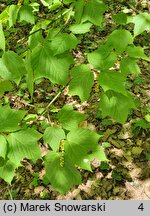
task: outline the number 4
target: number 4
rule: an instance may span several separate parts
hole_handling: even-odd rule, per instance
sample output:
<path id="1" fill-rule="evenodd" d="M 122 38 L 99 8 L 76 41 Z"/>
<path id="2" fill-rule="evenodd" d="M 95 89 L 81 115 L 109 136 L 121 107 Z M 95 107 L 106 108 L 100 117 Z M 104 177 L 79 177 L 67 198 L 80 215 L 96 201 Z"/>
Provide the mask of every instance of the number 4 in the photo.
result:
<path id="1" fill-rule="evenodd" d="M 144 209 L 143 203 L 141 203 L 138 208 L 139 210 L 143 211 Z"/>

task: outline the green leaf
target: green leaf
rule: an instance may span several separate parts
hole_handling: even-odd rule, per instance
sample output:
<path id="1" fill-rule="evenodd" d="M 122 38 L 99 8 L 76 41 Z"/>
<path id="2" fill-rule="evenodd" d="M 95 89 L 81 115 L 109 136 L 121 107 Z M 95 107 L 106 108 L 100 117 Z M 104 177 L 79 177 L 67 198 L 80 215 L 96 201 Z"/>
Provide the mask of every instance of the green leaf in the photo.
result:
<path id="1" fill-rule="evenodd" d="M 113 70 L 109 70 L 105 71 L 102 71 L 99 76 L 99 83 L 103 89 L 104 91 L 105 92 L 109 90 L 112 90 L 116 92 L 121 93 L 126 96 L 127 94 L 127 92 L 125 88 L 125 77 L 120 73 Z"/>
<path id="2" fill-rule="evenodd" d="M 9 161 L 7 161 L 5 165 L 2 167 L 0 167 L 0 177 L 6 181 L 6 182 L 10 184 L 13 179 L 13 178 L 15 174 L 15 170 L 17 167 L 13 162 Z"/>
<path id="3" fill-rule="evenodd" d="M 43 136 L 38 132 L 30 128 L 22 130 L 21 130 L 17 132 L 9 134 L 7 138 L 7 139 L 9 146 L 8 158 L 16 165 L 20 166 L 20 161 L 25 158 L 30 159 L 36 160 L 40 158 L 41 156 L 40 148 L 39 147 L 37 141 Z"/>
<path id="4" fill-rule="evenodd" d="M 108 160 L 104 151 L 104 148 L 101 146 L 97 146 L 97 147 L 92 153 L 88 155 L 88 159 L 91 161 L 95 159 L 99 160 L 100 161 L 108 161 Z"/>
<path id="5" fill-rule="evenodd" d="M 121 13 L 116 14 L 112 16 L 113 19 L 117 24 L 122 25 L 126 25 L 127 23 L 127 15 L 126 14 L 121 12 Z"/>
<path id="6" fill-rule="evenodd" d="M 105 4 L 104 5 L 103 1 L 99 0 L 90 0 L 86 1 L 84 8 L 83 13 L 81 20 L 82 24 L 83 23 L 87 21 L 89 21 L 94 24 L 100 26 L 102 22 L 103 18 L 103 14 L 106 10 L 107 8 Z"/>
<path id="7" fill-rule="evenodd" d="M 112 177 L 114 180 L 121 181 L 122 179 L 122 175 L 121 174 L 114 171 L 112 173 Z"/>
<path id="8" fill-rule="evenodd" d="M 112 145 L 108 142 L 104 142 L 103 141 L 102 146 L 105 150 L 105 148 L 110 148 L 111 146 Z"/>
<path id="9" fill-rule="evenodd" d="M 2 23 L 6 24 L 8 20 L 9 8 L 9 6 L 7 6 L 0 15 L 0 23 Z"/>
<path id="10" fill-rule="evenodd" d="M 25 67 L 24 62 L 21 57 L 16 54 L 16 53 L 12 51 L 8 51 L 4 53 L 2 57 L 2 60 L 8 70 L 11 74 L 11 75 L 10 79 L 16 82 L 16 84 L 20 84 L 19 83 L 22 77 L 26 72 L 26 71 Z"/>
<path id="11" fill-rule="evenodd" d="M 12 91 L 14 88 L 11 82 L 9 81 L 0 81 L 0 95 L 1 95 L 7 91 Z"/>
<path id="12" fill-rule="evenodd" d="M 73 96 L 74 95 L 78 95 L 80 97 L 81 101 L 82 102 L 88 99 L 90 95 L 91 90 L 94 80 L 94 76 L 90 69 L 89 65 L 81 65 L 74 67 L 71 71 L 71 73 L 72 79 L 69 85 L 69 94 Z"/>
<path id="13" fill-rule="evenodd" d="M 83 0 L 78 0 L 77 2 L 76 0 L 75 7 L 75 15 L 74 16 L 77 24 L 79 24 L 81 21 L 82 16 L 85 3 L 85 1 Z"/>
<path id="14" fill-rule="evenodd" d="M 98 68 L 101 67 L 101 61 L 104 62 L 107 57 L 108 57 L 111 52 L 112 48 L 109 46 L 106 45 L 108 44 L 103 44 L 105 45 L 102 45 L 96 50 L 94 52 L 88 53 L 87 57 L 90 64 L 94 66 L 94 68 Z"/>
<path id="15" fill-rule="evenodd" d="M 74 166 L 70 159 L 64 154 L 54 152 L 50 152 L 46 155 L 45 160 L 46 175 L 45 176 L 47 180 L 51 183 L 54 188 L 62 194 L 66 193 L 71 187 L 75 185 L 79 185 L 81 182 L 81 177 L 79 172 Z M 60 162 L 62 157 L 63 157 L 64 163 L 62 166 Z"/>
<path id="16" fill-rule="evenodd" d="M 26 117 L 24 119 L 24 121 L 28 122 L 31 121 L 35 121 L 40 117 L 36 114 L 30 114 L 26 115 Z"/>
<path id="17" fill-rule="evenodd" d="M 76 2 L 76 0 L 64 0 L 63 3 L 67 5 L 68 4 L 73 3 L 71 2 Z"/>
<path id="18" fill-rule="evenodd" d="M 31 52 L 29 51 L 28 50 L 25 61 L 25 65 L 27 73 L 27 79 L 26 77 L 27 81 L 27 85 L 29 92 L 31 96 L 31 101 L 33 97 L 34 87 L 34 75 L 31 63 Z"/>
<path id="19" fill-rule="evenodd" d="M 6 106 L 0 106 L 0 132 L 12 132 L 20 129 L 19 124 L 19 123 L 22 119 L 26 113 L 26 111 L 18 110 L 11 109 L 8 105 L 4 105 Z"/>
<path id="20" fill-rule="evenodd" d="M 134 128 L 139 127 L 145 129 L 149 129 L 150 128 L 150 124 L 146 121 L 144 119 L 140 119 L 142 120 L 135 121 Z"/>
<path id="21" fill-rule="evenodd" d="M 108 162 L 101 162 L 100 167 L 101 170 L 109 170 L 110 168 L 108 164 L 106 163 Z"/>
<path id="22" fill-rule="evenodd" d="M 9 27 L 11 27 L 16 24 L 17 16 L 18 16 L 18 12 L 19 8 L 18 5 L 12 5 L 14 4 L 10 5 L 9 10 Z"/>
<path id="23" fill-rule="evenodd" d="M 139 156 L 142 152 L 144 150 L 140 147 L 133 147 L 132 150 L 132 154 L 137 155 Z"/>
<path id="24" fill-rule="evenodd" d="M 128 57 L 126 57 L 122 59 L 120 65 L 121 73 L 126 76 L 126 75 L 131 74 L 135 74 L 137 75 L 141 73 L 140 69 L 135 59 Z"/>
<path id="25" fill-rule="evenodd" d="M 103 70 L 108 69 L 113 66 L 116 61 L 117 61 L 117 57 L 115 53 L 113 52 L 111 52 L 111 47 L 108 47 L 107 45 L 103 45 L 95 51 L 91 53 L 89 53 L 87 57 L 88 57 L 88 60 L 90 64 L 94 66 L 95 69 Z"/>
<path id="26" fill-rule="evenodd" d="M 5 38 L 2 25 L 0 22 L 0 50 L 1 48 L 4 52 L 5 50 Z"/>
<path id="27" fill-rule="evenodd" d="M 65 139 L 66 135 L 65 137 L 65 133 L 64 130 L 58 127 L 58 126 L 55 126 L 51 127 L 47 127 L 44 133 L 43 139 L 44 137 L 44 142 L 49 144 L 49 145 L 52 149 L 53 151 L 57 151 L 59 149 L 60 141 L 64 139 Z"/>
<path id="28" fill-rule="evenodd" d="M 66 54 L 63 54 L 63 56 L 59 55 L 60 56 L 53 56 L 53 53 L 50 47 L 50 43 L 45 43 L 44 46 L 40 45 L 39 45 L 34 49 L 33 50 L 31 57 L 31 61 L 34 72 L 35 78 L 40 78 L 44 77 L 49 79 L 52 83 L 55 83 L 65 85 L 67 81 L 68 75 L 68 70 L 70 65 L 73 61 L 71 56 Z"/>
<path id="29" fill-rule="evenodd" d="M 0 59 L 0 77 L 5 80 L 7 80 L 11 79 L 11 74 L 6 67 L 1 58 Z"/>
<path id="30" fill-rule="evenodd" d="M 150 114 L 146 114 L 144 117 L 146 121 L 150 123 Z"/>
<path id="31" fill-rule="evenodd" d="M 137 15 L 133 18 L 133 23 L 135 24 L 134 29 L 134 35 L 135 37 L 140 34 L 144 32 L 146 30 L 150 30 L 150 14 L 146 13 L 141 13 Z"/>
<path id="32" fill-rule="evenodd" d="M 115 120 L 123 124 L 126 120 L 131 108 L 136 108 L 134 103 L 133 100 L 130 95 L 126 96 L 123 95 L 119 93 L 111 91 L 107 91 L 107 92 L 102 94 L 101 97 L 100 104 L 100 108 L 102 112 L 102 116 L 104 117 L 109 116 L 113 118 Z"/>
<path id="33" fill-rule="evenodd" d="M 41 0 L 41 3 L 46 7 L 47 7 L 52 4 L 52 0 Z"/>
<path id="34" fill-rule="evenodd" d="M 74 111 L 72 106 L 68 105 L 66 105 L 58 112 L 57 116 L 58 120 L 63 127 L 64 128 L 67 130 L 71 130 L 77 128 L 78 128 L 79 123 L 85 119 L 85 118 L 84 114 L 79 113 L 81 112 L 75 111 Z"/>
<path id="35" fill-rule="evenodd" d="M 46 39 L 48 42 L 53 40 L 61 31 L 61 28 L 59 27 L 55 28 L 52 28 L 48 30 L 48 33 Z"/>
<path id="36" fill-rule="evenodd" d="M 139 58 L 143 59 L 147 61 L 150 61 L 150 58 L 149 57 L 145 55 L 144 50 L 145 49 L 139 46 L 128 46 L 126 50 L 127 54 L 128 52 L 129 57 L 135 58 Z"/>
<path id="37" fill-rule="evenodd" d="M 35 25 L 32 29 L 30 33 L 31 34 L 33 35 L 29 36 L 28 43 L 30 48 L 33 49 L 40 43 L 43 41 L 42 30 L 38 31 L 37 30 L 39 29 L 39 26 Z M 31 33 L 35 32 L 36 30 L 37 32 L 33 34 Z"/>
<path id="38" fill-rule="evenodd" d="M 50 46 L 52 50 L 54 55 L 57 55 L 63 53 L 67 50 L 72 49 L 74 49 L 78 43 L 78 39 L 72 34 L 62 33 L 64 34 L 61 34 L 53 38 L 53 39 Z"/>
<path id="39" fill-rule="evenodd" d="M 147 160 L 150 160 L 150 154 L 148 153 L 145 155 Z"/>
<path id="40" fill-rule="evenodd" d="M 84 23 L 82 24 L 74 24 L 69 27 L 69 29 L 72 33 L 77 34 L 84 34 L 90 31 L 90 29 L 92 25 L 91 23 Z"/>
<path id="41" fill-rule="evenodd" d="M 62 3 L 61 4 L 60 0 L 53 0 L 53 4 L 48 7 L 49 10 L 51 11 L 55 10 L 60 7 Z"/>
<path id="42" fill-rule="evenodd" d="M 97 152 L 98 142 L 98 141 L 100 137 L 101 136 L 94 132 L 84 128 L 77 128 L 75 129 L 70 131 L 67 135 L 67 140 L 64 145 L 66 154 L 67 154 L 74 163 L 84 169 L 91 170 L 89 158 L 93 152 Z"/>
<path id="43" fill-rule="evenodd" d="M 20 21 L 26 21 L 28 23 L 34 24 L 35 23 L 35 19 L 32 11 L 32 7 L 27 5 L 24 5 L 23 7 L 22 5 L 19 11 Z"/>
<path id="44" fill-rule="evenodd" d="M 1 168 L 1 164 L 5 161 L 7 150 L 7 141 L 3 135 L 0 135 L 0 166 Z"/>
<path id="45" fill-rule="evenodd" d="M 133 42 L 133 37 L 129 31 L 125 30 L 115 30 L 108 36 L 107 43 L 107 44 L 116 50 L 117 54 L 119 54 L 119 55 L 123 52 L 124 52 L 128 44 L 132 44 Z"/>

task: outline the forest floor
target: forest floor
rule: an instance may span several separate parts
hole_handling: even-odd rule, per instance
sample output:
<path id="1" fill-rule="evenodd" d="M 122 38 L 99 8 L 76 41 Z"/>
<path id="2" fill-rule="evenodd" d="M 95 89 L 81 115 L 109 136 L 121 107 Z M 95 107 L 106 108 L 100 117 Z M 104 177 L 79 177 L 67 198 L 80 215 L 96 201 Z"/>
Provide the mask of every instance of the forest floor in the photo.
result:
<path id="1" fill-rule="evenodd" d="M 103 136 L 100 142 L 105 142 L 110 144 L 106 150 L 106 155 L 109 160 L 108 164 L 103 162 L 101 164 L 95 160 L 92 162 L 93 172 L 85 171 L 81 171 L 83 180 L 82 184 L 72 190 L 64 196 L 59 195 L 50 185 L 46 186 L 42 183 L 41 179 L 45 171 L 40 160 L 38 164 L 32 165 L 26 160 L 22 161 L 24 166 L 19 168 L 10 187 L 2 180 L 0 180 L 0 200 L 5 199 L 86 199 L 84 200 L 92 199 L 96 200 L 100 199 L 113 200 L 125 200 L 129 199 L 138 200 L 145 200 L 150 199 L 150 160 L 146 159 L 145 154 L 150 152 L 150 138 L 148 129 L 144 129 L 142 125 L 135 127 L 136 123 L 132 123 L 134 119 L 141 121 L 148 112 L 146 108 L 150 107 L 150 82 L 149 84 L 150 76 L 149 71 L 143 66 L 142 70 L 143 72 L 138 79 L 139 84 L 130 81 L 132 92 L 139 100 L 140 104 L 138 110 L 135 110 L 129 118 L 126 124 L 123 125 L 113 122 L 109 119 L 102 121 L 98 118 L 95 119 L 92 107 L 95 106 L 95 100 L 97 100 L 97 94 L 93 94 L 92 100 L 88 103 L 80 104 L 73 98 L 67 95 L 63 94 L 60 99 L 55 105 L 60 107 L 60 101 L 63 103 L 63 99 L 70 104 L 74 104 L 74 107 L 82 111 L 87 108 L 89 115 L 88 120 L 84 122 L 84 126 L 91 129 L 102 132 Z M 19 103 L 19 97 L 17 97 L 14 106 Z M 46 150 L 40 145 L 43 152 Z"/>
<path id="2" fill-rule="evenodd" d="M 144 121 L 145 116 L 150 114 L 150 65 L 146 62 L 142 60 L 138 62 L 142 72 L 138 77 L 129 76 L 128 78 L 127 87 L 136 99 L 136 103 L 138 104 L 138 108 L 132 112 L 127 121 L 124 125 L 114 122 L 109 118 L 101 119 L 98 112 L 95 111 L 98 105 L 98 101 L 100 94 L 96 89 L 96 83 L 91 93 L 91 97 L 88 102 L 81 103 L 78 97 L 72 97 L 68 95 L 68 89 L 66 88 L 65 90 L 55 102 L 53 109 L 57 110 L 65 104 L 71 104 L 79 111 L 88 113 L 88 117 L 86 121 L 84 121 L 82 126 L 94 130 L 103 134 L 99 144 L 105 143 L 107 147 L 105 151 L 109 162 L 100 162 L 96 160 L 92 161 L 92 172 L 81 170 L 83 183 L 79 186 L 75 187 L 69 192 L 63 196 L 58 193 L 49 185 L 45 186 L 42 182 L 42 177 L 45 172 L 41 159 L 35 164 L 30 163 L 28 160 L 23 160 L 23 166 L 18 168 L 16 175 L 10 186 L 2 180 L 0 180 L 0 200 L 8 199 L 29 200 L 44 199 L 55 200 L 59 199 L 68 200 L 92 200 L 146 200 L 150 200 L 150 158 L 145 157 L 150 154 L 150 135 L 148 126 Z M 36 102 L 40 107 L 47 103 L 45 99 L 47 95 L 55 96 L 59 90 L 59 86 L 55 85 L 50 86 L 48 81 L 45 79 L 40 83 L 37 82 L 34 95 Z M 22 84 L 22 89 L 17 92 L 16 97 L 10 93 L 5 94 L 13 108 L 28 108 L 24 102 L 29 96 Z M 108 24 L 105 30 L 99 33 L 86 35 L 88 36 L 90 45 L 95 46 L 94 40 L 98 41 L 105 37 L 111 31 Z M 84 62 L 83 47 L 85 47 L 84 40 L 83 43 L 73 54 L 77 61 Z M 137 40 L 142 46 L 149 46 L 150 42 L 142 37 L 137 38 Z M 41 142 L 41 150 L 43 155 L 45 154 L 46 148 Z M 150 47 L 147 51 L 148 56 L 150 56 Z M 42 117 L 37 121 L 42 121 L 44 117 Z M 34 125 L 34 122 L 30 123 Z"/>

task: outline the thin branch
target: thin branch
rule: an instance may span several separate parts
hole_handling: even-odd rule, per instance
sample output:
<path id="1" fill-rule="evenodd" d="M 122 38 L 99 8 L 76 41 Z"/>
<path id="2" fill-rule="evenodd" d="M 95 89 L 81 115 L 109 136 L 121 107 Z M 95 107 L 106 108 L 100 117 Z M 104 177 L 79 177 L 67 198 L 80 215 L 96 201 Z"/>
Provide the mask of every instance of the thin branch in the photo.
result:
<path id="1" fill-rule="evenodd" d="M 45 30 L 46 30 L 54 23 L 59 19 L 63 18 L 61 17 L 63 16 L 72 10 L 72 8 L 71 8 L 66 11 L 60 14 L 57 19 L 52 20 L 47 26 Z M 43 30 L 43 28 L 40 28 L 32 32 L 28 35 L 22 38 L 21 40 L 23 40 L 27 37 L 29 37 L 34 34 L 38 32 Z"/>
<path id="2" fill-rule="evenodd" d="M 44 30 L 41 28 L 38 29 L 32 32 L 28 35 L 28 37 L 38 32 Z M 25 37 L 24 36 L 24 38 L 25 38 Z"/>
<path id="3" fill-rule="evenodd" d="M 127 2 L 126 1 L 126 5 L 131 8 L 134 12 L 139 13 L 139 10 L 138 10 L 133 6 L 129 3 Z"/>
<path id="4" fill-rule="evenodd" d="M 10 200 L 13 200 L 13 197 L 11 191 L 9 187 L 11 186 L 9 184 L 8 186 L 8 190 L 10 198 Z"/>
<path id="5" fill-rule="evenodd" d="M 57 94 L 52 100 L 53 101 L 49 101 L 51 102 L 46 106 L 45 110 L 40 114 L 43 115 L 47 112 L 49 107 L 53 104 L 62 93 L 68 85 L 70 83 L 71 79 L 70 79 L 64 87 L 62 88 L 61 89 Z"/>

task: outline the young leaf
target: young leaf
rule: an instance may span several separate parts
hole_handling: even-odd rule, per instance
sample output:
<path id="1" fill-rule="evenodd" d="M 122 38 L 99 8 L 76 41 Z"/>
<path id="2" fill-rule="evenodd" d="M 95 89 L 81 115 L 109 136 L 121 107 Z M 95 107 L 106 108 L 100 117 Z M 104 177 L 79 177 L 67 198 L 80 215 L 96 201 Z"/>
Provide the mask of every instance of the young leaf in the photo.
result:
<path id="1" fill-rule="evenodd" d="M 146 114 L 144 117 L 146 121 L 150 123 L 150 114 Z"/>
<path id="2" fill-rule="evenodd" d="M 113 70 L 108 70 L 106 71 L 102 71 L 99 76 L 99 83 L 103 89 L 104 91 L 105 92 L 109 90 L 113 90 L 114 91 L 122 94 L 126 96 L 127 94 L 127 92 L 125 88 L 125 78 L 122 74 L 117 72 Z"/>
<path id="3" fill-rule="evenodd" d="M 20 21 L 26 21 L 28 23 L 34 24 L 35 23 L 35 19 L 32 11 L 32 7 L 27 5 L 24 5 L 23 7 L 22 5 L 19 11 Z"/>
<path id="4" fill-rule="evenodd" d="M 89 53 L 87 57 L 88 57 L 88 60 L 90 64 L 94 66 L 95 69 L 103 70 L 108 69 L 113 66 L 116 61 L 117 61 L 117 57 L 115 53 L 111 51 L 112 49 L 112 48 L 106 45 L 103 45 L 95 51 L 91 53 Z"/>
<path id="5" fill-rule="evenodd" d="M 7 6 L 0 15 L 0 23 L 2 23 L 7 24 L 9 11 L 9 6 Z"/>
<path id="6" fill-rule="evenodd" d="M 4 52 L 5 50 L 5 38 L 2 25 L 0 22 L 0 50 L 1 48 Z"/>
<path id="7" fill-rule="evenodd" d="M 65 134 L 64 130 L 58 127 L 58 126 L 55 126 L 51 127 L 47 127 L 44 133 L 43 139 L 44 137 L 44 142 L 49 144 L 49 145 L 52 149 L 52 150 L 56 152 L 59 149 L 60 141 L 66 137 Z"/>
<path id="8" fill-rule="evenodd" d="M 87 22 L 88 23 L 78 24 L 74 24 L 69 27 L 69 30 L 74 34 L 84 34 L 90 31 L 90 27 L 91 29 L 92 24 Z"/>
<path id="9" fill-rule="evenodd" d="M 68 4 L 73 3 L 71 2 L 76 2 L 76 0 L 64 0 L 63 3 L 67 5 Z"/>
<path id="10" fill-rule="evenodd" d="M 131 96 L 130 95 L 126 96 L 123 95 L 119 93 L 111 91 L 106 91 L 108 92 L 104 93 L 101 95 L 100 108 L 102 112 L 102 116 L 104 117 L 109 116 L 113 118 L 115 120 L 123 124 L 126 120 L 129 113 L 130 113 L 130 109 L 135 108 L 136 108 L 133 100 Z"/>
<path id="11" fill-rule="evenodd" d="M 85 119 L 85 116 L 79 112 L 78 111 L 74 111 L 72 106 L 68 105 L 66 105 L 58 112 L 57 116 L 58 120 L 63 127 L 64 128 L 67 130 L 71 130 L 77 128 L 78 128 L 79 123 Z"/>
<path id="12" fill-rule="evenodd" d="M 82 24 L 83 23 L 87 21 L 89 21 L 94 24 L 100 26 L 102 22 L 103 18 L 103 14 L 106 10 L 107 8 L 105 4 L 100 0 L 90 0 L 86 1 L 84 8 L 83 13 L 81 20 Z"/>
<path id="13" fill-rule="evenodd" d="M 137 15 L 133 18 L 133 23 L 135 24 L 134 29 L 134 35 L 135 37 L 140 34 L 144 32 L 146 30 L 150 30 L 150 14 L 146 13 L 141 13 Z"/>
<path id="14" fill-rule="evenodd" d="M 107 44 L 116 50 L 117 54 L 119 54 L 119 55 L 124 51 L 125 51 L 126 48 L 128 44 L 132 44 L 133 42 L 133 37 L 129 31 L 122 29 L 124 30 L 115 30 L 109 35 L 107 40 Z"/>
<path id="15" fill-rule="evenodd" d="M 46 7 L 50 6 L 51 3 L 52 5 L 52 0 L 41 0 L 41 3 Z"/>
<path id="16" fill-rule="evenodd" d="M 12 51 L 8 51 L 4 53 L 2 57 L 2 60 L 8 70 L 11 74 L 11 80 L 15 81 L 17 85 L 20 81 L 23 75 L 26 74 L 26 70 L 25 67 L 24 62 L 21 57 L 16 54 L 16 53 Z"/>
<path id="17" fill-rule="evenodd" d="M 64 145 L 66 154 L 67 154 L 74 163 L 84 169 L 91 170 L 89 158 L 89 155 L 96 151 L 98 146 L 98 141 L 100 137 L 101 136 L 94 132 L 84 128 L 77 128 L 75 129 L 70 131 L 67 135 L 67 140 Z"/>
<path id="18" fill-rule="evenodd" d="M 31 61 L 34 72 L 35 78 L 40 78 L 44 77 L 49 79 L 52 83 L 62 84 L 62 85 L 66 84 L 68 76 L 68 70 L 71 63 L 73 62 L 71 56 L 69 55 L 57 56 L 53 56 L 53 53 L 50 47 L 50 43 L 45 43 L 44 46 L 40 45 L 39 45 L 35 48 L 33 50 L 31 57 Z"/>
<path id="19" fill-rule="evenodd" d="M 60 7 L 62 3 L 61 4 L 60 0 L 53 0 L 53 4 L 48 7 L 49 10 L 51 11 L 55 10 Z"/>
<path id="20" fill-rule="evenodd" d="M 71 187 L 75 185 L 79 185 L 81 182 L 81 177 L 79 172 L 74 166 L 70 159 L 64 153 L 63 155 L 60 153 L 53 152 L 49 152 L 46 156 L 45 158 L 45 162 L 46 174 L 45 176 L 47 180 L 51 183 L 54 188 L 62 194 L 66 193 Z M 64 164 L 62 165 L 60 160 L 62 156 L 64 161 Z"/>
<path id="21" fill-rule="evenodd" d="M 8 160 L 4 166 L 0 167 L 0 177 L 6 181 L 6 182 L 10 184 L 13 179 L 13 178 L 15 174 L 15 169 L 19 166 L 17 166 L 12 162 Z"/>
<path id="22" fill-rule="evenodd" d="M 61 34 L 55 37 L 52 41 L 50 45 L 51 49 L 52 50 L 54 55 L 57 55 L 65 52 L 66 50 L 73 49 L 75 48 L 78 42 L 78 39 L 72 34 L 68 34 L 64 33 L 62 34 Z"/>
<path id="23" fill-rule="evenodd" d="M 40 158 L 41 156 L 40 148 L 39 147 L 37 143 L 37 141 L 43 136 L 38 132 L 30 128 L 22 130 L 12 133 L 8 135 L 7 139 L 9 146 L 8 158 L 17 166 L 17 165 L 19 166 L 20 165 L 20 161 L 25 158 L 30 159 L 36 160 Z"/>
<path id="24" fill-rule="evenodd" d="M 127 54 L 128 52 L 129 57 L 135 58 L 139 58 L 143 59 L 147 61 L 150 61 L 150 58 L 149 57 L 145 55 L 144 50 L 145 49 L 139 46 L 128 46 L 126 50 Z"/>
<path id="25" fill-rule="evenodd" d="M 12 5 L 14 4 L 10 5 L 9 10 L 9 27 L 13 27 L 11 26 L 15 25 L 17 19 L 18 13 L 19 8 L 18 5 Z"/>
<path id="26" fill-rule="evenodd" d="M 126 75 L 131 74 L 135 74 L 137 75 L 141 73 L 140 69 L 135 59 L 128 57 L 126 57 L 122 59 L 120 65 L 121 73 L 126 76 Z"/>
<path id="27" fill-rule="evenodd" d="M 18 110 L 11 109 L 8 105 L 4 105 L 6 106 L 0 106 L 0 132 L 12 132 L 20 129 L 19 124 L 19 123 L 22 119 L 26 113 L 26 111 Z"/>
<path id="28" fill-rule="evenodd" d="M 74 95 L 78 95 L 80 98 L 82 102 L 88 99 L 90 95 L 90 93 L 94 80 L 94 76 L 90 69 L 89 65 L 83 65 L 82 63 L 82 65 L 74 67 L 71 71 L 72 79 L 69 85 L 69 94 L 73 96 Z"/>

